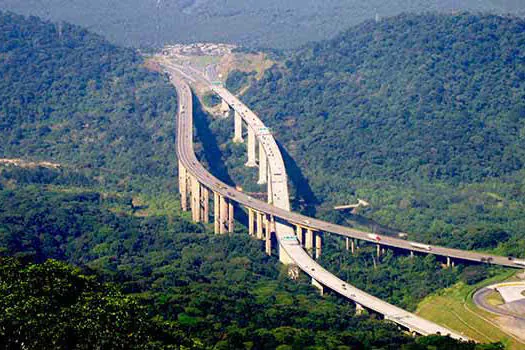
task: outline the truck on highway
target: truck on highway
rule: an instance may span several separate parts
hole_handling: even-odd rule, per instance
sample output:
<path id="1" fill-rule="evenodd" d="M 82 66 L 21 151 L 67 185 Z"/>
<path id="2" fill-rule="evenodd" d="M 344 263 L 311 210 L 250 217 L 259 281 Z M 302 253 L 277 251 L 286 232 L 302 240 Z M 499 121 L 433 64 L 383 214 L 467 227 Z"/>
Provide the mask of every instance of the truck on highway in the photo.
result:
<path id="1" fill-rule="evenodd" d="M 372 239 L 378 242 L 382 239 L 381 238 L 379 235 L 375 234 L 368 234 L 367 236 L 371 239 Z"/>
<path id="2" fill-rule="evenodd" d="M 415 242 L 410 242 L 409 244 L 414 247 L 416 248 L 423 249 L 429 251 L 431 251 L 432 250 L 430 245 L 427 245 Z"/>

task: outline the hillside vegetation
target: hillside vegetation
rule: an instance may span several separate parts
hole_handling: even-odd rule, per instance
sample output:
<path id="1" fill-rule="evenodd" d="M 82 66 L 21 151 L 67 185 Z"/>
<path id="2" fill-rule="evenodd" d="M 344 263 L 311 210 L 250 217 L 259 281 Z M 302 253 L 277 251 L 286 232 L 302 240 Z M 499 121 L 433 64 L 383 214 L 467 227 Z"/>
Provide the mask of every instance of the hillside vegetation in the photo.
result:
<path id="1" fill-rule="evenodd" d="M 208 349 L 275 349 L 281 347 L 295 349 L 456 349 L 461 350 L 502 349 L 501 344 L 481 345 L 461 343 L 442 337 L 412 337 L 401 333 L 395 325 L 366 315 L 356 317 L 353 305 L 334 296 L 320 297 L 305 275 L 297 281 L 289 280 L 286 269 L 281 270 L 277 259 L 265 256 L 262 242 L 251 239 L 242 228 L 229 236 L 214 236 L 207 227 L 194 224 L 177 210 L 179 203 L 169 196 L 141 196 L 139 202 L 119 192 L 99 192 L 89 186 L 85 176 L 38 168 L 27 170 L 0 166 L 0 343 L 7 348 L 24 342 L 26 349 L 72 349 L 99 348 L 154 349 L 181 348 Z M 64 261 L 81 267 L 75 269 Z"/>
<path id="2" fill-rule="evenodd" d="M 443 337 L 423 337 L 415 339 L 400 332 L 393 324 L 365 316 L 355 316 L 354 305 L 333 297 L 321 298 L 304 275 L 299 281 L 291 281 L 276 259 L 267 257 L 260 241 L 252 240 L 239 224 L 234 235 L 212 235 L 211 227 L 192 223 L 187 213 L 181 213 L 178 198 L 169 187 L 176 188 L 173 130 L 175 99 L 173 89 L 159 76 L 142 69 L 142 59 L 131 51 L 110 45 L 100 37 L 74 26 L 52 24 L 9 14 L 0 14 L 0 52 L 2 80 L 0 84 L 0 150 L 2 159 L 22 158 L 19 162 L 0 162 L 0 347 L 12 349 L 233 349 L 437 349 L 488 349 L 484 346 L 459 342 Z M 501 349 L 498 343 L 489 348 Z"/>
<path id="3" fill-rule="evenodd" d="M 53 161 L 65 167 L 89 169 L 107 183 L 125 190 L 152 187 L 161 183 L 168 188 L 168 181 L 173 181 L 176 170 L 176 161 L 172 146 L 174 142 L 174 115 L 176 108 L 176 99 L 173 89 L 156 74 L 148 71 L 143 67 L 142 59 L 132 50 L 116 47 L 100 37 L 81 28 L 67 24 L 58 25 L 43 22 L 36 18 L 24 19 L 20 16 L 0 13 L 0 132 L 0 158 L 17 158 Z"/>
<path id="4" fill-rule="evenodd" d="M 456 15 L 404 15 L 354 27 L 332 40 L 308 45 L 294 52 L 279 66 L 267 71 L 262 80 L 253 83 L 243 98 L 275 132 L 277 138 L 297 163 L 298 169 L 307 180 L 300 185 L 298 193 L 311 191 L 319 203 L 318 214 L 343 223 L 351 216 L 330 212 L 329 206 L 363 198 L 371 202 L 371 208 L 362 210 L 362 214 L 387 226 L 413 233 L 412 238 L 470 249 L 498 248 L 500 254 L 523 255 L 524 200 L 525 126 L 525 22 L 519 19 L 463 13 Z"/>
<path id="5" fill-rule="evenodd" d="M 263 0 L 255 1 L 233 0 L 114 0 L 110 2 L 102 0 L 94 0 L 87 2 L 76 0 L 48 0 L 44 1 L 30 0 L 2 0 L 0 4 L 0 9 L 10 10 L 18 13 L 35 15 L 56 21 L 66 21 L 85 26 L 121 44 L 144 47 L 159 47 L 167 43 L 203 41 L 222 42 L 232 42 L 253 47 L 288 48 L 297 47 L 311 41 L 327 39 L 352 26 L 374 18 L 377 13 L 381 18 L 408 12 L 443 11 L 448 12 L 460 10 L 482 11 L 502 14 L 525 15 L 525 4 L 520 0 L 417 0 L 391 1 L 371 0 L 367 1 L 353 0 L 333 0 L 321 2 L 314 0 Z"/>

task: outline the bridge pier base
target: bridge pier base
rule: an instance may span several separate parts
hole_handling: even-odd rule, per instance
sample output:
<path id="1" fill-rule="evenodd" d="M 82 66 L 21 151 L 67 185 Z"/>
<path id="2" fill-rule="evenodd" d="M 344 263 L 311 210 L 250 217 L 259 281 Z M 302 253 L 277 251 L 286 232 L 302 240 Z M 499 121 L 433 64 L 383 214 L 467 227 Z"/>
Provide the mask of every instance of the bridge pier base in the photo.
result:
<path id="1" fill-rule="evenodd" d="M 265 240 L 269 231 L 270 232 L 271 221 L 271 216 L 269 215 L 264 214 L 264 224 Z"/>
<path id="2" fill-rule="evenodd" d="M 266 224 L 265 243 L 265 250 L 267 255 L 271 257 L 272 251 L 272 230 L 275 231 L 274 229 L 275 223 L 273 219 L 274 218 L 270 216 L 267 220 Z"/>
<path id="3" fill-rule="evenodd" d="M 221 221 L 220 216 L 220 195 L 216 192 L 214 192 L 214 230 L 215 234 L 219 234 L 220 232 Z"/>
<path id="4" fill-rule="evenodd" d="M 220 234 L 224 234 L 227 232 L 228 214 L 228 204 L 226 199 L 224 196 L 220 195 L 220 212 L 219 216 L 220 226 Z"/>
<path id="5" fill-rule="evenodd" d="M 295 265 L 293 260 L 281 245 L 278 246 L 279 250 L 279 261 L 284 265 L 296 266 Z"/>
<path id="6" fill-rule="evenodd" d="M 244 164 L 248 167 L 255 167 L 257 166 L 256 159 L 256 137 L 255 132 L 249 125 L 248 128 L 248 139 L 247 146 L 248 160 L 246 164 Z"/>
<path id="7" fill-rule="evenodd" d="M 356 239 L 351 239 L 347 237 L 346 240 L 346 249 L 347 251 L 350 250 L 352 255 L 355 254 L 356 247 L 355 240 Z"/>
<path id="8" fill-rule="evenodd" d="M 228 231 L 229 233 L 233 233 L 234 231 L 234 206 L 232 201 L 230 200 L 228 200 Z"/>
<path id="9" fill-rule="evenodd" d="M 267 159 L 265 151 L 261 143 L 259 143 L 259 178 L 257 183 L 261 185 L 267 183 L 267 169 L 268 171 Z"/>
<path id="10" fill-rule="evenodd" d="M 291 265 L 288 265 L 288 275 L 292 280 L 296 280 L 298 279 L 300 274 L 300 270 L 298 266 L 293 264 L 289 264 Z"/>
<path id="11" fill-rule="evenodd" d="M 321 297 L 322 296 L 324 295 L 324 287 L 321 283 L 316 280 L 317 279 L 312 278 L 312 285 L 318 289 L 319 289 Z"/>
<path id="12" fill-rule="evenodd" d="M 202 219 L 203 223 L 208 224 L 209 222 L 209 191 L 207 188 L 203 187 L 201 188 L 202 204 Z"/>
<path id="13" fill-rule="evenodd" d="M 187 171 L 185 167 L 183 166 L 181 161 L 179 161 L 179 168 L 178 166 L 179 174 L 179 191 L 181 199 L 181 206 L 183 211 L 187 211 L 188 209 L 187 186 L 188 188 L 187 179 Z"/>
<path id="14" fill-rule="evenodd" d="M 315 232 L 315 258 L 318 259 L 320 258 L 322 251 L 322 234 L 321 232 L 317 232 L 316 234 Z"/>
<path id="15" fill-rule="evenodd" d="M 381 247 L 379 243 L 378 245 L 377 243 L 376 248 L 377 257 L 380 257 L 381 255 Z"/>
<path id="16" fill-rule="evenodd" d="M 242 134 L 242 118 L 240 113 L 236 110 L 235 109 L 234 122 L 234 135 L 233 142 L 236 143 L 240 143 L 244 142 L 244 140 Z"/>
<path id="17" fill-rule="evenodd" d="M 306 231 L 305 240 L 305 248 L 308 254 L 311 256 L 313 255 L 313 232 L 312 230 L 308 228 Z"/>
<path id="18" fill-rule="evenodd" d="M 355 315 L 360 316 L 358 315 L 362 315 L 365 311 L 365 308 L 360 304 L 356 302 L 355 305 Z"/>
<path id="19" fill-rule="evenodd" d="M 252 236 L 255 234 L 255 214 L 253 209 L 249 208 L 248 209 L 248 215 L 249 221 L 248 225 L 249 235 Z"/>
<path id="20" fill-rule="evenodd" d="M 191 197 L 192 217 L 194 222 L 200 222 L 201 220 L 201 215 L 200 217 L 201 211 L 200 184 L 196 178 L 192 177 L 191 178 Z"/>
<path id="21" fill-rule="evenodd" d="M 257 219 L 257 223 L 256 227 L 257 231 L 257 239 L 261 240 L 264 238 L 263 233 L 263 220 L 264 218 L 263 213 L 256 212 Z"/>
<path id="22" fill-rule="evenodd" d="M 413 260 L 414 256 L 414 251 L 411 250 L 410 253 L 410 258 L 412 258 Z"/>

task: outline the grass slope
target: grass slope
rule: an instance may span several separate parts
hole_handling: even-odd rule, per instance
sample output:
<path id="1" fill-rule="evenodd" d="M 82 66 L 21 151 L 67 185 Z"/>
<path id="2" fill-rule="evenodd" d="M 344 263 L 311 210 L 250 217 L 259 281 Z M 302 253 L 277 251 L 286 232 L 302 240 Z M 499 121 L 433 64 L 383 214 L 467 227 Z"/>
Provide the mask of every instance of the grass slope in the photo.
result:
<path id="1" fill-rule="evenodd" d="M 512 271 L 505 272 L 476 284 L 470 285 L 460 282 L 451 287 L 425 298 L 418 306 L 416 313 L 425 318 L 438 323 L 463 334 L 480 342 L 491 342 L 502 341 L 505 345 L 507 349 L 522 349 L 525 344 L 522 343 L 497 327 L 496 316 L 480 309 L 473 303 L 472 296 L 476 290 L 484 286 L 510 279 L 516 273 Z"/>

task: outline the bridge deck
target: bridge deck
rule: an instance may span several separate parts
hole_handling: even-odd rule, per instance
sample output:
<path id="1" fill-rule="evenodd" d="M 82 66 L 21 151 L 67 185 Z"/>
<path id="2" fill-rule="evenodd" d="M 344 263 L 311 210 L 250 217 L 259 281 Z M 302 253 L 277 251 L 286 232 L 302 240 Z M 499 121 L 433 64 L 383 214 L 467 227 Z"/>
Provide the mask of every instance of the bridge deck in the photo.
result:
<path id="1" fill-rule="evenodd" d="M 311 258 L 298 244 L 285 243 L 284 237 L 294 235 L 294 228 L 277 221 L 277 238 L 281 248 L 295 263 L 298 267 L 318 282 L 343 296 L 383 315 L 388 319 L 406 328 L 424 335 L 433 334 L 449 335 L 454 338 L 466 340 L 467 338 L 450 330 L 383 301 L 343 281 L 326 270 Z M 288 210 L 276 207 L 250 197 L 223 183 L 208 172 L 195 157 L 193 146 L 193 124 L 192 95 L 189 86 L 182 80 L 172 76 L 172 80 L 177 90 L 179 99 L 179 114 L 177 126 L 178 131 L 177 146 L 177 152 L 180 160 L 191 174 L 197 178 L 200 182 L 212 190 L 243 205 L 287 220 L 292 213 Z M 290 203 L 283 203 L 287 199 L 288 191 L 284 189 L 275 204 L 280 205 L 281 201 L 285 207 Z M 280 157 L 280 153 L 274 152 L 275 158 Z M 271 144 L 271 140 L 267 140 L 267 145 Z M 274 139 L 273 144 L 277 147 Z M 303 216 L 299 216 L 301 221 Z"/>

